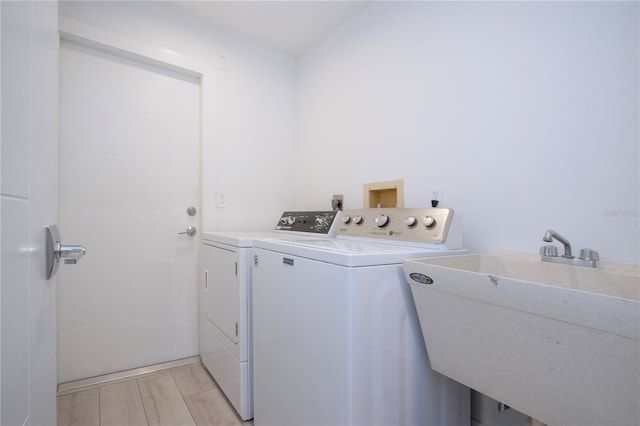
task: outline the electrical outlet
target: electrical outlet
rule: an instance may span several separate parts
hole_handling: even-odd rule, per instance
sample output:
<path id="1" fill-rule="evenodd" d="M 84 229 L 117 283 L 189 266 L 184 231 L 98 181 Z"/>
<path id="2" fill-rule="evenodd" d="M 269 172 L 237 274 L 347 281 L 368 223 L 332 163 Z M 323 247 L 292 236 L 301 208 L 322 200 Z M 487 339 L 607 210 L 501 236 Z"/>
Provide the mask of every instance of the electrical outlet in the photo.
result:
<path id="1" fill-rule="evenodd" d="M 332 209 L 335 211 L 344 209 L 343 208 L 343 198 L 344 198 L 342 194 L 335 194 L 333 195 L 332 204 Z"/>
<path id="2" fill-rule="evenodd" d="M 439 207 L 440 206 L 442 205 L 443 195 L 443 188 L 439 186 L 432 186 L 429 192 L 429 197 L 428 204 L 432 204 L 431 201 L 433 200 L 437 201 Z"/>
<path id="3" fill-rule="evenodd" d="M 220 208 L 224 208 L 226 207 L 226 203 L 225 194 L 223 193 L 217 193 L 217 207 Z"/>

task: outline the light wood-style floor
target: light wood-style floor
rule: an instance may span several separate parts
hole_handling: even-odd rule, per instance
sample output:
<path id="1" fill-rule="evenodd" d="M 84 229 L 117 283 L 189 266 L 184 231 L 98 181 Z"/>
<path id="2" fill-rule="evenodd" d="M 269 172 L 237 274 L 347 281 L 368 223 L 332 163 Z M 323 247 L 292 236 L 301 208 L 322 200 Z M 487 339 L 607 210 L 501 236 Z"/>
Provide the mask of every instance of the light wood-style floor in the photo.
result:
<path id="1" fill-rule="evenodd" d="M 185 425 L 253 425 L 252 421 L 242 422 L 202 364 L 198 363 L 174 368 L 112 383 L 65 392 L 57 397 L 58 413 L 58 426 L 147 426 L 162 425 L 170 426 Z"/>

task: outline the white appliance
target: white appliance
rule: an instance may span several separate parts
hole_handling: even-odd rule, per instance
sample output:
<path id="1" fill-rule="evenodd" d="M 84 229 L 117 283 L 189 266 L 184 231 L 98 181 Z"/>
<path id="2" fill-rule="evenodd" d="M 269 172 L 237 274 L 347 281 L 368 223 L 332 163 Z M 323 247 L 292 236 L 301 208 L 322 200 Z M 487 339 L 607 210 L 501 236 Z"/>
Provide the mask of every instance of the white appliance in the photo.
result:
<path id="1" fill-rule="evenodd" d="M 251 280 L 252 274 L 250 252 L 255 240 L 261 238 L 276 238 L 280 235 L 287 238 L 300 238 L 304 235 L 312 235 L 316 237 L 326 237 L 335 235 L 336 218 L 340 218 L 340 213 L 331 212 L 284 212 L 275 227 L 275 233 L 222 232 L 203 233 L 201 237 L 200 261 L 202 274 L 199 293 L 200 353 L 203 363 L 243 420 L 251 419 L 253 415 L 251 324 L 252 312 Z"/>
<path id="2" fill-rule="evenodd" d="M 402 263 L 403 259 L 462 253 L 462 231 L 451 209 L 368 209 L 345 211 L 335 239 L 265 239 L 254 242 L 253 293 L 254 422 L 257 426 L 276 425 L 468 425 L 470 421 L 469 389 L 431 370 L 411 293 L 403 274 Z"/>

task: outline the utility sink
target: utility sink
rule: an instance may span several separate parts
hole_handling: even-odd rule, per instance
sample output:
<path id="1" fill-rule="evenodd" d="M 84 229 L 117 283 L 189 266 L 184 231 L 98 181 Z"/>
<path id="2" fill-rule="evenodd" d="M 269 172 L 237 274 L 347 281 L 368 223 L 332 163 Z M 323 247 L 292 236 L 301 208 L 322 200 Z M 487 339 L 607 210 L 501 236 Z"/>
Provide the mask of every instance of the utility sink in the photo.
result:
<path id="1" fill-rule="evenodd" d="M 425 258 L 404 261 L 404 268 L 415 302 L 432 368 L 441 373 L 549 425 L 640 425 L 640 268 L 636 266 L 600 264 L 597 269 L 541 262 L 540 256 L 516 253 L 497 253 Z"/>

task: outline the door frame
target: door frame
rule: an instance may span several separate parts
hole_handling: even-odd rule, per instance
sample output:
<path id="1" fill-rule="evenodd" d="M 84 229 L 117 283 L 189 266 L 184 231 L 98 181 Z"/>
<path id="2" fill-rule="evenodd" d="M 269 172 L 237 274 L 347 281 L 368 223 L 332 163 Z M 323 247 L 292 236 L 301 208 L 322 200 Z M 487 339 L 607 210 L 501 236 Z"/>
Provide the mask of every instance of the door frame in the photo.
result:
<path id="1" fill-rule="evenodd" d="M 59 16 L 58 26 L 60 39 L 72 42 L 127 58 L 142 62 L 199 79 L 201 87 L 211 73 L 205 72 L 206 68 L 203 63 L 166 48 L 159 47 L 136 40 L 65 16 Z"/>

